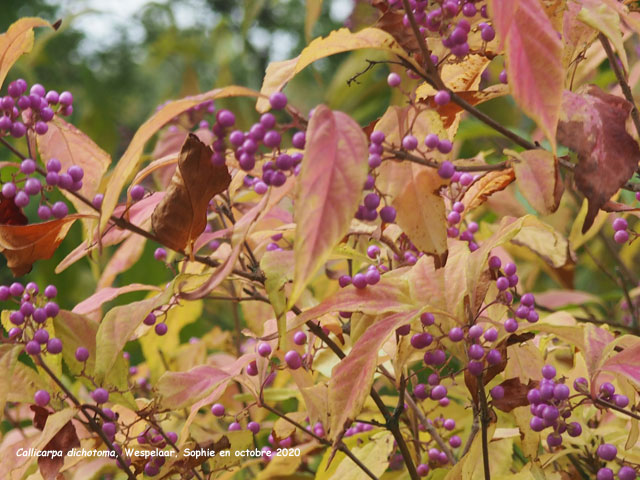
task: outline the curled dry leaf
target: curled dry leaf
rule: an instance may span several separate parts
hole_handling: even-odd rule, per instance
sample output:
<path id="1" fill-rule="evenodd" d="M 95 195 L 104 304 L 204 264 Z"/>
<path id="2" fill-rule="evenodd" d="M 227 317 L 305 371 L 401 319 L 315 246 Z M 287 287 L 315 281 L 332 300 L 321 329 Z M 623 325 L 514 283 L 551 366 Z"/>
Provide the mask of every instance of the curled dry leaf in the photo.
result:
<path id="1" fill-rule="evenodd" d="M 625 123 L 633 106 L 625 99 L 605 93 L 596 86 L 589 86 L 577 93 L 567 91 L 563 92 L 563 106 L 558 131 L 558 140 L 578 154 L 579 163 L 575 170 L 575 181 L 578 188 L 587 198 L 589 204 L 582 230 L 583 234 L 591 227 L 599 210 L 632 176 L 640 160 L 640 148 L 632 136 L 626 131 Z"/>
<path id="2" fill-rule="evenodd" d="M 178 166 L 165 195 L 161 202 L 157 205 L 152 215 L 152 223 L 153 229 L 159 239 L 166 245 L 176 250 L 181 251 L 194 242 L 197 237 L 204 231 L 206 224 L 206 214 L 209 202 L 215 195 L 225 190 L 229 185 L 231 178 L 226 166 L 214 166 L 211 161 L 212 150 L 201 142 L 196 135 L 190 134 L 187 138 L 181 150 Z"/>
<path id="3" fill-rule="evenodd" d="M 528 384 L 523 384 L 519 378 L 511 378 L 504 381 L 499 385 L 504 388 L 505 394 L 503 398 L 493 398 L 492 403 L 496 408 L 505 412 L 509 412 L 515 408 L 530 405 L 527 396 L 528 391 L 538 386 L 539 382 L 535 380 L 529 380 Z"/>
<path id="4" fill-rule="evenodd" d="M 490 196 L 496 192 L 503 190 L 514 181 L 515 177 L 514 171 L 511 167 L 503 170 L 490 171 L 477 180 L 469 187 L 462 200 L 465 205 L 465 214 L 485 203 Z"/>
<path id="5" fill-rule="evenodd" d="M 65 237 L 68 231 L 76 219 L 87 216 L 76 214 L 67 216 L 61 219 L 30 225 L 0 224 L 0 250 L 6 258 L 8 266 L 16 277 L 21 276 L 29 272 L 36 261 L 50 258 Z"/>

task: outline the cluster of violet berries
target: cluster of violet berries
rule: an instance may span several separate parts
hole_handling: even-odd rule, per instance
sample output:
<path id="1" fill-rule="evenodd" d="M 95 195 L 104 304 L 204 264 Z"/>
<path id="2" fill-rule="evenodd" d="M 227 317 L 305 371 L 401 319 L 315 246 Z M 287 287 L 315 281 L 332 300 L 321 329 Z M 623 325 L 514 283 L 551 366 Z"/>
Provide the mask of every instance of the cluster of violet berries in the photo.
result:
<path id="1" fill-rule="evenodd" d="M 44 135 L 48 130 L 47 123 L 51 121 L 56 113 L 65 116 L 71 115 L 73 111 L 73 97 L 71 93 L 66 91 L 59 94 L 54 90 L 47 91 L 41 84 L 33 84 L 27 94 L 28 84 L 24 79 L 18 79 L 8 84 L 7 95 L 0 97 L 0 137 L 9 135 L 15 138 L 20 138 L 25 136 L 28 130 L 32 130 L 39 135 Z"/>
<path id="2" fill-rule="evenodd" d="M 379 216 L 382 221 L 386 223 L 394 223 L 396 216 L 396 212 L 395 208 L 389 205 L 381 206 L 381 196 L 376 192 L 375 183 L 375 171 L 382 163 L 382 155 L 384 150 L 383 143 L 385 139 L 384 133 L 380 131 L 374 131 L 370 134 L 369 141 L 369 153 L 368 160 L 369 172 L 363 188 L 364 192 L 363 202 L 358 208 L 355 215 L 355 219 L 366 221 L 375 221 Z"/>
<path id="3" fill-rule="evenodd" d="M 48 285 L 41 294 L 37 283 L 30 282 L 23 286 L 20 282 L 15 282 L 10 285 L 0 285 L 0 301 L 8 301 L 14 303 L 18 308 L 10 312 L 9 320 L 14 326 L 9 329 L 8 335 L 9 339 L 17 343 L 24 344 L 25 351 L 28 355 L 35 356 L 44 353 L 55 355 L 62 353 L 62 342 L 59 338 L 51 337 L 46 327 L 47 321 L 57 316 L 59 312 L 59 305 L 53 300 L 57 295 L 56 286 Z M 35 393 L 34 401 L 37 405 L 46 406 L 50 400 L 50 394 L 45 390 L 39 390 Z"/>
<path id="4" fill-rule="evenodd" d="M 61 162 L 56 158 L 49 159 L 46 165 L 46 173 L 43 179 L 37 169 L 36 163 L 33 159 L 27 158 L 21 162 L 19 170 L 13 174 L 11 180 L 4 183 L 1 190 L 3 197 L 12 198 L 15 205 L 21 208 L 27 207 L 32 197 L 39 197 L 38 217 L 42 220 L 47 220 L 53 217 L 58 219 L 63 218 L 68 214 L 68 205 L 63 201 L 49 202 L 45 193 L 52 191 L 54 187 L 71 191 L 77 191 L 81 189 L 84 172 L 80 166 L 74 165 L 70 166 L 66 172 L 62 172 Z"/>
<path id="5" fill-rule="evenodd" d="M 491 270 L 496 276 L 496 286 L 499 292 L 497 300 L 509 306 L 511 312 L 513 316 L 506 319 L 504 323 L 504 328 L 508 333 L 512 333 L 516 331 L 518 327 L 518 319 L 527 321 L 530 323 L 536 323 L 539 319 L 539 315 L 535 308 L 535 298 L 533 294 L 529 293 L 523 294 L 520 298 L 520 303 L 518 307 L 514 309 L 512 305 L 513 301 L 513 295 L 509 289 L 515 288 L 519 282 L 516 265 L 510 262 L 505 264 L 503 270 L 500 270 L 502 265 L 500 258 L 496 256 L 489 257 L 488 263 Z"/>
<path id="6" fill-rule="evenodd" d="M 619 244 L 623 244 L 630 240 L 630 236 L 638 237 L 638 234 L 634 230 L 629 231 L 629 227 L 628 223 L 626 219 L 621 217 L 617 217 L 613 222 L 614 235 L 613 237 L 615 242 Z"/>
<path id="7" fill-rule="evenodd" d="M 475 0 L 460 1 L 456 0 L 446 0 L 442 2 L 433 2 L 430 8 L 428 0 L 410 0 L 409 3 L 414 17 L 422 35 L 426 36 L 428 32 L 437 33 L 442 37 L 442 43 L 444 47 L 450 50 L 451 54 L 460 59 L 465 57 L 470 51 L 468 38 L 471 28 L 469 20 L 480 14 L 483 18 L 488 18 L 486 4 L 478 8 Z M 483 41 L 488 42 L 495 38 L 495 32 L 489 24 L 483 22 L 479 27 L 481 37 Z M 403 4 L 401 0 L 389 0 L 390 7 L 396 9 L 403 9 Z M 410 28 L 410 19 L 406 12 L 402 21 L 405 27 Z M 456 20 L 459 15 L 463 17 Z"/>
<path id="8" fill-rule="evenodd" d="M 570 437 L 579 437 L 583 431 L 580 423 L 575 421 L 569 422 L 573 407 L 570 402 L 570 389 L 563 381 L 556 379 L 556 369 L 551 365 L 547 364 L 542 369 L 542 379 L 537 387 L 530 389 L 527 394 L 532 416 L 530 426 L 533 431 L 540 432 L 551 426 L 552 430 L 547 437 L 547 443 L 550 449 L 562 445 L 565 432 Z M 629 405 L 629 398 L 624 395 L 615 393 L 615 386 L 609 382 L 605 382 L 600 385 L 596 398 L 613 403 L 620 408 L 624 408 Z M 614 444 L 602 443 L 596 448 L 596 455 L 602 460 L 608 462 L 616 459 L 618 451 Z M 585 377 L 578 377 L 573 384 L 574 390 L 580 395 L 591 397 L 588 381 Z M 622 480 L 634 480 L 638 477 L 635 468 L 625 465 L 619 469 L 617 479 Z M 596 480 L 614 480 L 614 473 L 609 467 L 601 467 L 596 474 Z"/>

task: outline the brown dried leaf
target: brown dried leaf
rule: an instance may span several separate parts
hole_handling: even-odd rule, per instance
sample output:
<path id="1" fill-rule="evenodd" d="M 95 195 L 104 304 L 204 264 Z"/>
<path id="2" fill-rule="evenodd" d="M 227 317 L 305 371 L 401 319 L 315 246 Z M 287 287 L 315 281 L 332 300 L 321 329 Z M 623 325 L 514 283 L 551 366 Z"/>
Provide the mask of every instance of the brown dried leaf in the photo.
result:
<path id="1" fill-rule="evenodd" d="M 26 225 L 28 221 L 27 217 L 23 214 L 21 209 L 15 205 L 13 198 L 6 198 L 0 194 L 0 224 L 9 225 Z"/>
<path id="2" fill-rule="evenodd" d="M 189 134 L 181 150 L 178 167 L 163 199 L 156 207 L 152 215 L 152 226 L 159 239 L 168 246 L 181 252 L 198 237 L 204 230 L 206 225 L 206 214 L 209 202 L 214 196 L 228 188 L 231 178 L 226 167 L 212 165 L 211 160 L 212 151 L 193 134 Z"/>
<path id="3" fill-rule="evenodd" d="M 588 209 L 582 230 L 583 234 L 590 228 L 600 208 L 630 179 L 638 165 L 640 158 L 640 149 L 636 141 L 625 129 L 625 123 L 633 106 L 625 99 L 605 93 L 595 86 L 589 86 L 578 93 L 565 91 L 563 95 L 563 104 L 558 131 L 558 140 L 578 154 L 579 162 L 575 170 L 575 181 L 578 188 L 588 199 Z"/>
<path id="4" fill-rule="evenodd" d="M 492 403 L 496 408 L 505 412 L 509 412 L 518 407 L 530 405 L 527 399 L 527 394 L 529 390 L 537 387 L 540 382 L 530 379 L 527 385 L 521 383 L 519 378 L 511 378 L 499 384 L 504 388 L 505 393 L 503 398 L 499 399 L 495 398 L 492 399 Z"/>

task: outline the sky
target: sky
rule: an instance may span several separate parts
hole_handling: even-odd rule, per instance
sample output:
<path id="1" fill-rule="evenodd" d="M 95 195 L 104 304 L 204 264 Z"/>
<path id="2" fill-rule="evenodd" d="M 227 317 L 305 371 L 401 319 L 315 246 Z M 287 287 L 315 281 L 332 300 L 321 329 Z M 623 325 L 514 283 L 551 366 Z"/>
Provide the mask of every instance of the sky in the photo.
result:
<path id="1" fill-rule="evenodd" d="M 53 4 L 60 5 L 65 16 L 69 14 L 78 16 L 72 20 L 74 28 L 82 30 L 88 38 L 82 46 L 84 53 L 90 53 L 98 50 L 114 41 L 112 32 L 120 26 L 126 27 L 132 40 L 142 40 L 143 30 L 135 18 L 136 13 L 151 0 L 48 0 Z M 204 0 L 191 0 L 173 4 L 174 14 L 179 27 L 183 28 L 192 26 L 199 23 L 213 25 L 216 20 L 214 14 L 204 7 Z M 339 22 L 343 22 L 351 12 L 353 5 L 353 0 L 324 0 L 330 4 L 330 14 L 333 19 Z M 288 58 L 290 47 L 288 39 L 284 36 L 280 38 L 272 38 L 273 46 L 271 50 L 271 60 L 280 60 Z M 254 32 L 257 41 L 264 41 L 259 32 Z M 161 4 L 165 0 L 157 0 Z"/>

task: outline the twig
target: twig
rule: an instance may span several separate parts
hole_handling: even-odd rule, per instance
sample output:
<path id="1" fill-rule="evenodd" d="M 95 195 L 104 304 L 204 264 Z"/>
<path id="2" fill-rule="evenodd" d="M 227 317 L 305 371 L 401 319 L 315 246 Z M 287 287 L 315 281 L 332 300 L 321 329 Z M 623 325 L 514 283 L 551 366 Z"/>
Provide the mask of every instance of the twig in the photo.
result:
<path id="1" fill-rule="evenodd" d="M 376 390 L 372 387 L 369 394 L 387 422 L 387 428 L 393 435 L 400 450 L 412 480 L 419 480 L 419 476 L 409 450 L 400 430 L 398 422 L 393 419 L 384 403 Z M 339 346 L 326 335 L 320 326 L 311 321 L 307 321 L 305 325 L 318 337 L 341 359 L 345 358 L 346 356 Z M 297 315 L 302 313 L 300 309 L 295 306 L 291 310 Z"/>
<path id="2" fill-rule="evenodd" d="M 416 415 L 422 424 L 440 448 L 446 455 L 451 465 L 455 465 L 456 460 L 450 448 L 449 447 L 439 434 L 435 428 L 428 420 L 409 394 L 405 399 L 405 400 L 408 405 Z"/>
<path id="3" fill-rule="evenodd" d="M 640 137 L 640 115 L 636 106 L 631 89 L 627 81 L 609 42 L 607 38 L 604 34 L 600 33 L 598 37 L 607 55 L 611 67 L 614 72 L 620 86 L 625 97 L 632 105 L 631 116 L 639 137 Z"/>
<path id="4" fill-rule="evenodd" d="M 36 358 L 38 364 L 54 381 L 64 392 L 71 401 L 85 416 L 91 428 L 115 454 L 121 466 L 124 470 L 130 480 L 135 480 L 136 477 L 128 466 L 119 452 L 115 448 L 113 444 L 102 430 L 102 428 L 98 425 L 90 414 L 88 414 L 84 407 L 68 388 L 64 384 L 46 364 L 39 355 Z"/>
<path id="5" fill-rule="evenodd" d="M 415 163 L 434 168 L 439 168 L 440 163 L 430 160 L 408 152 L 391 148 L 384 148 L 385 151 L 394 155 L 395 157 L 404 159 Z M 504 161 L 495 164 L 477 165 L 456 165 L 456 171 L 467 172 L 478 172 L 502 170 L 509 168 L 509 162 Z"/>
<path id="6" fill-rule="evenodd" d="M 473 408 L 473 420 L 471 430 L 469 436 L 460 456 L 462 458 L 467 454 L 471 447 L 474 439 L 478 432 L 480 428 L 479 423 L 479 413 L 474 403 Z"/>
<path id="7" fill-rule="evenodd" d="M 480 418 L 482 441 L 482 450 L 484 474 L 485 480 L 490 480 L 491 477 L 490 472 L 488 438 L 488 428 L 490 421 L 486 394 L 484 388 L 483 375 L 480 375 L 477 380 L 478 382 L 478 393 L 480 401 Z"/>
<path id="8" fill-rule="evenodd" d="M 324 445 L 328 446 L 332 446 L 332 443 L 325 439 L 317 435 L 311 430 L 309 430 L 294 420 L 288 417 L 283 413 L 272 407 L 262 402 L 260 407 L 264 408 L 277 416 L 281 418 Z M 369 470 L 367 466 L 362 463 L 348 448 L 343 442 L 340 442 L 337 447 L 339 451 L 343 452 L 348 457 L 369 477 L 374 480 L 378 480 L 378 477 Z"/>

